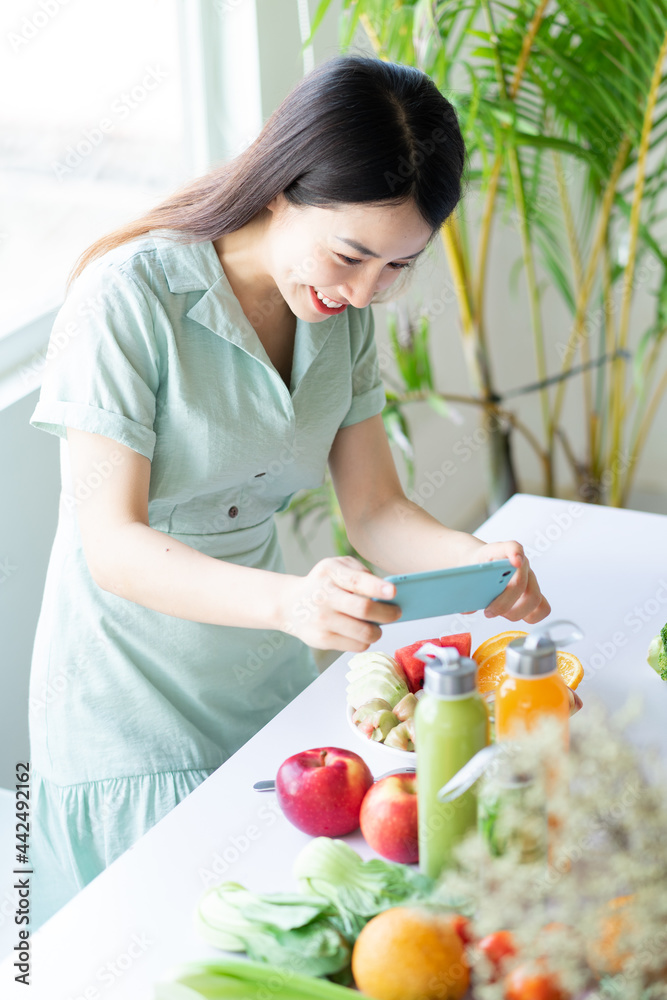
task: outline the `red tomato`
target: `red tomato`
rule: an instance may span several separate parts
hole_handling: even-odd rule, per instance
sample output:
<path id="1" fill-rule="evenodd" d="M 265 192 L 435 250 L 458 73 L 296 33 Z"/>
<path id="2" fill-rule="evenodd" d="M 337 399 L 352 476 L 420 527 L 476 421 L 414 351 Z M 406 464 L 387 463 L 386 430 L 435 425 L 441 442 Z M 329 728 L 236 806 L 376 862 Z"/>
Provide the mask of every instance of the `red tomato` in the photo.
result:
<path id="1" fill-rule="evenodd" d="M 470 923 L 469 919 L 462 915 L 458 914 L 454 914 L 451 918 L 451 925 L 460 938 L 463 944 L 466 945 L 470 944 L 473 940 L 473 935 L 470 928 Z"/>
<path id="2" fill-rule="evenodd" d="M 501 930 L 488 935 L 479 941 L 477 947 L 494 967 L 495 971 L 491 981 L 495 982 L 501 973 L 503 965 L 507 958 L 516 955 L 517 949 L 512 933 L 507 930 Z"/>
<path id="3" fill-rule="evenodd" d="M 547 971 L 545 964 L 541 962 L 531 968 L 527 966 L 518 966 L 505 978 L 505 1000 L 568 1000 L 568 995 L 561 987 L 556 975 Z"/>

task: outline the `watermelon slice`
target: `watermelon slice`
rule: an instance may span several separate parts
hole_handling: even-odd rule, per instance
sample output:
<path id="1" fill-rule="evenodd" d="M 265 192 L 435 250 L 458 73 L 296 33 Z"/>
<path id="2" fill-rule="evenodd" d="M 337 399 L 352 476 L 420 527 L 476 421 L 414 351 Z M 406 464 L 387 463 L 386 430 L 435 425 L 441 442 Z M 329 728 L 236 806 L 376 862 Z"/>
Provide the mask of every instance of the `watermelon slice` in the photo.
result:
<path id="1" fill-rule="evenodd" d="M 416 651 L 426 642 L 431 642 L 437 646 L 444 647 L 455 647 L 459 652 L 461 656 L 469 657 L 471 650 L 471 633 L 461 633 L 430 639 L 424 639 L 396 650 L 394 656 L 405 674 L 410 691 L 414 693 L 423 687 L 425 663 L 415 656 Z"/>

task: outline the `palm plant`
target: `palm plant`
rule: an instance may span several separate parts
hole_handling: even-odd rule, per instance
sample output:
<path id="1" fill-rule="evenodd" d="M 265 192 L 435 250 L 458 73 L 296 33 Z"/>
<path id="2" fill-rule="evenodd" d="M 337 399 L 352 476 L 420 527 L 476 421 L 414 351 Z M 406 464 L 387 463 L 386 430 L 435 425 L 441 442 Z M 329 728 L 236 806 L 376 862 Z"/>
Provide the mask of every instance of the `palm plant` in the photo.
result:
<path id="1" fill-rule="evenodd" d="M 618 505 L 626 503 L 641 451 L 667 383 L 661 351 L 667 330 L 667 255 L 661 246 L 661 226 L 666 214 L 660 197 L 667 164 L 667 0 L 342 0 L 340 48 L 347 49 L 361 25 L 379 57 L 420 67 L 455 105 L 469 153 L 469 204 L 482 206 L 477 220 L 464 203 L 440 232 L 457 298 L 462 343 L 473 395 L 464 400 L 482 407 L 489 430 L 489 507 L 494 509 L 515 491 L 517 478 L 512 459 L 511 438 L 518 429 L 539 457 L 545 495 L 556 495 L 565 488 L 556 482 L 557 451 L 568 461 L 579 498 Z M 541 427 L 528 430 L 507 407 L 507 397 L 494 381 L 489 348 L 495 334 L 487 305 L 489 263 L 495 226 L 513 226 L 521 243 L 519 292 L 529 317 L 536 378 L 524 391 L 539 395 Z M 452 395 L 434 390 L 430 366 L 423 363 L 428 341 L 422 334 L 395 353 L 403 390 L 388 396 L 387 431 L 410 438 L 402 407 L 407 400 L 422 398 L 446 404 Z M 557 346 L 561 371 L 549 372 L 544 316 L 544 277 L 561 297 L 570 315 L 570 327 Z M 578 382 L 583 395 L 586 443 L 578 455 L 563 426 L 564 400 Z M 631 325 L 631 308 L 637 286 L 649 283 L 654 312 L 644 330 Z M 321 0 L 312 26 L 315 33 L 332 0 Z M 336 513 L 335 498 L 330 497 L 320 508 Z"/>

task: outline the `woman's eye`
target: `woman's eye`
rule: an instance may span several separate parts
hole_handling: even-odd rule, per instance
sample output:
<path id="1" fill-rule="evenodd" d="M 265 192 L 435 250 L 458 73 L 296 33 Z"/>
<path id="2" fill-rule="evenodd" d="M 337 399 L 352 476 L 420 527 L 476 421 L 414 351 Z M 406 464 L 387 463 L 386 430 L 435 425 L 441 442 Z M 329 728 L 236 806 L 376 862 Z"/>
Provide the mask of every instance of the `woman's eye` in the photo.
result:
<path id="1" fill-rule="evenodd" d="M 336 253 L 336 256 L 346 264 L 349 265 L 353 265 L 362 263 L 361 260 L 349 257 L 340 253 Z M 412 265 L 413 261 L 407 262 L 391 262 L 388 266 L 392 269 L 399 270 L 408 268 Z"/>

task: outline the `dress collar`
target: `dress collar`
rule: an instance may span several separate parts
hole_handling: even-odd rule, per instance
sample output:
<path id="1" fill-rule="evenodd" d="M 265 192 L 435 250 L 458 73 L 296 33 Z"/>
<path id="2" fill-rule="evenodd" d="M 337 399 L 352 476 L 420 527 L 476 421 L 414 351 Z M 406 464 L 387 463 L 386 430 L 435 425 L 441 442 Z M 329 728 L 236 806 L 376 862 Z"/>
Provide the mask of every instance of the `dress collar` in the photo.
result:
<path id="1" fill-rule="evenodd" d="M 259 361 L 277 377 L 285 389 L 282 379 L 270 360 L 256 332 L 247 318 L 227 279 L 212 241 L 178 243 L 154 230 L 151 233 L 162 264 L 170 291 L 176 293 L 204 290 L 203 294 L 189 310 L 186 315 L 219 336 L 234 344 Z M 347 311 L 312 325 L 297 317 L 290 393 L 294 394 L 300 382 L 334 329 L 340 334 L 348 328 Z"/>

